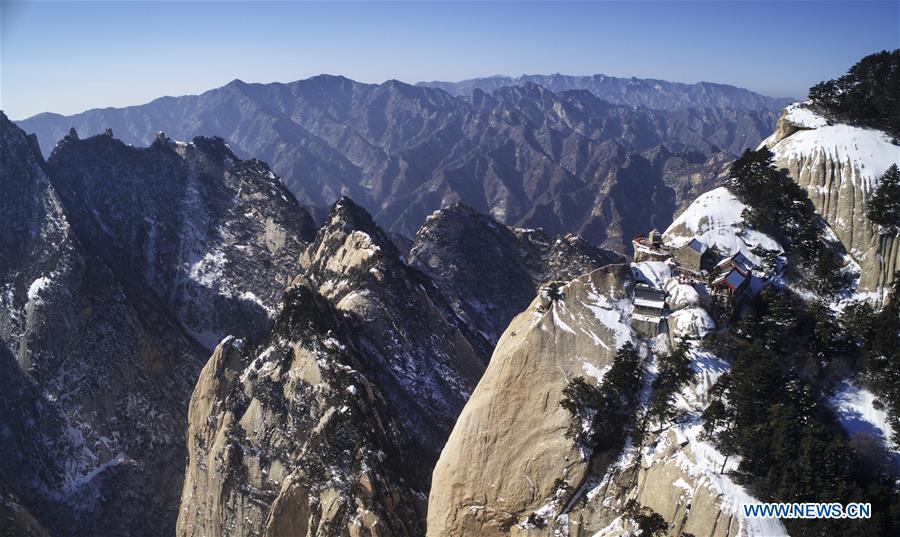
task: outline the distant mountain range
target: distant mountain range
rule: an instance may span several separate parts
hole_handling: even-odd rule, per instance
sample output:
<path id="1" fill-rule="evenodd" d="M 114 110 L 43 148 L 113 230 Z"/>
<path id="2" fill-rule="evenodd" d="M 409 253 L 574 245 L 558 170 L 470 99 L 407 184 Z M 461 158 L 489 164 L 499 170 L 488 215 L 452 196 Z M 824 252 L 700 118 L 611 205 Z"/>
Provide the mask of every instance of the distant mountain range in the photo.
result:
<path id="1" fill-rule="evenodd" d="M 529 83 L 541 85 L 553 91 L 587 90 L 599 98 L 614 104 L 665 110 L 678 110 L 688 108 L 719 108 L 745 110 L 779 111 L 798 99 L 781 97 L 770 97 L 742 88 L 729 85 L 706 82 L 687 84 L 654 79 L 612 77 L 601 74 L 578 76 L 553 74 L 549 75 L 493 76 L 469 79 L 457 82 L 432 81 L 420 83 L 416 85 L 443 89 L 453 95 L 471 95 L 476 89 L 490 92 L 502 87 L 519 86 Z"/>
<path id="2" fill-rule="evenodd" d="M 539 78 L 546 86 L 519 79 L 485 79 L 498 87 L 460 97 L 442 89 L 390 81 L 380 84 L 363 84 L 341 77 L 324 75 L 291 83 L 249 84 L 238 80 L 199 95 L 161 98 L 137 107 L 96 109 L 71 116 L 44 113 L 17 123 L 27 132 L 35 133 L 45 155 L 74 127 L 83 137 L 112 129 L 116 137 L 131 145 L 149 145 L 160 131 L 177 140 L 189 140 L 195 136 L 221 136 L 239 158 L 256 158 L 267 161 L 304 206 L 325 207 L 347 194 L 371 212 L 377 222 L 391 232 L 411 237 L 432 211 L 458 200 L 509 225 L 545 229 L 551 233 L 578 232 L 592 242 L 627 254 L 633 234 L 669 224 L 675 211 L 713 185 L 733 156 L 757 144 L 773 129 L 782 101 L 736 88 L 707 84 L 689 86 L 652 81 L 554 76 Z M 467 82 L 449 89 L 460 92 Z M 614 80 L 616 91 L 604 90 Z"/>

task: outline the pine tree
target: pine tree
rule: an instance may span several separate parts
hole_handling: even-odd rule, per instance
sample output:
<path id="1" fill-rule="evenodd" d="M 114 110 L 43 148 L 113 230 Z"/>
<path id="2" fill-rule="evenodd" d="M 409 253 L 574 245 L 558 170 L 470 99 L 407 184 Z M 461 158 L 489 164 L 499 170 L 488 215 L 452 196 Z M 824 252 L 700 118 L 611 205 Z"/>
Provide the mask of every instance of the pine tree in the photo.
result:
<path id="1" fill-rule="evenodd" d="M 577 443 L 593 452 L 620 447 L 627 435 L 633 432 L 641 380 L 640 358 L 636 349 L 630 342 L 626 342 L 617 352 L 610 367 L 598 387 L 589 383 L 582 377 L 573 378 L 563 390 L 563 398 L 559 404 L 570 413 L 572 418 L 566 436 L 574 439 Z"/>
<path id="2" fill-rule="evenodd" d="M 674 417 L 673 399 L 675 395 L 693 376 L 689 354 L 683 345 L 679 345 L 667 356 L 661 358 L 659 372 L 652 384 L 653 390 L 650 403 L 649 415 L 662 423 Z"/>
<path id="3" fill-rule="evenodd" d="M 879 232 L 883 234 L 892 234 L 900 231 L 900 169 L 894 163 L 882 176 L 878 186 L 867 204 L 867 217 L 879 226 Z"/>
<path id="4" fill-rule="evenodd" d="M 820 83 L 810 88 L 809 98 L 813 105 L 825 113 L 838 119 L 882 129 L 895 136 L 900 136 L 900 48 L 892 51 L 884 51 L 867 56 L 850 68 L 846 74 L 836 79 Z"/>

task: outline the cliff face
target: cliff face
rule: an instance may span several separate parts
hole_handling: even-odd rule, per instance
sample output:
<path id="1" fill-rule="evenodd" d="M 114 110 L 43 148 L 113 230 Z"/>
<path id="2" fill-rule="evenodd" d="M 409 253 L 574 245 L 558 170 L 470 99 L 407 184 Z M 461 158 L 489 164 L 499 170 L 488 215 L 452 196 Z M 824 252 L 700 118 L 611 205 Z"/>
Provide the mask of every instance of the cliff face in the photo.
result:
<path id="1" fill-rule="evenodd" d="M 589 270 L 605 262 L 609 255 L 574 237 L 556 238 L 534 231 L 513 230 L 468 208 L 456 206 L 440 211 L 417 236 L 410 263 L 366 211 L 345 197 L 335 204 L 317 234 L 300 256 L 299 276 L 285 294 L 285 304 L 269 337 L 255 349 L 232 338 L 221 343 L 204 369 L 191 401 L 188 439 L 189 459 L 178 526 L 179 535 L 255 534 L 260 535 L 424 535 L 425 502 L 434 460 L 488 361 L 494 342 L 482 331 L 497 314 L 501 317 L 525 295 L 533 296 L 539 280 L 577 268 Z M 476 285 L 491 275 L 486 269 L 508 271 L 516 280 L 510 285 Z M 500 311 L 461 307 L 478 301 L 503 305 Z M 477 283 L 450 268 L 466 269 L 481 277 Z"/>
<path id="2" fill-rule="evenodd" d="M 776 165 L 788 170 L 791 177 L 805 188 L 816 209 L 825 219 L 859 267 L 860 276 L 859 290 L 878 300 L 884 299 L 894 278 L 894 272 L 900 269 L 900 237 L 896 234 L 881 234 L 866 216 L 866 203 L 877 187 L 879 179 L 891 164 L 900 163 L 900 146 L 894 145 L 889 135 L 880 131 L 831 122 L 801 104 L 789 106 L 779 120 L 775 132 L 763 142 L 776 156 Z"/>
<path id="3" fill-rule="evenodd" d="M 353 323 L 362 346 L 366 349 L 368 373 L 397 410 L 397 414 L 420 445 L 436 456 L 455 419 L 481 375 L 490 352 L 490 345 L 481 335 L 474 333 L 455 316 L 447 298 L 420 272 L 406 264 L 386 233 L 377 226 L 367 212 L 347 198 L 342 198 L 334 206 L 328 219 L 300 258 L 302 273 L 314 287 Z"/>
<path id="4" fill-rule="evenodd" d="M 575 280 L 558 290 L 564 299 L 552 301 L 538 297 L 528 309 L 515 318 L 501 338 L 485 373 L 460 416 L 435 468 L 429 502 L 428 536 L 498 535 L 516 534 L 515 525 L 524 523 L 529 515 L 555 500 L 560 478 L 573 487 L 580 487 L 590 470 L 573 441 L 565 437 L 570 415 L 559 404 L 567 380 L 573 376 L 598 374 L 610 363 L 618 344 L 631 339 L 630 329 L 619 303 L 627 300 L 632 282 L 632 274 L 626 265 L 610 265 Z"/>
<path id="5" fill-rule="evenodd" d="M 260 338 L 270 331 L 285 286 L 297 270 L 297 256 L 314 233 L 310 217 L 262 162 L 237 160 L 221 139 L 196 138 L 190 143 L 176 143 L 162 136 L 149 148 L 132 148 L 106 134 L 82 140 L 73 131 L 57 147 L 46 164 L 35 141 L 0 114 L 0 406 L 0 480 L 10 491 L 8 505 L 20 505 L 53 535 L 167 535 L 173 531 L 182 486 L 188 402 L 204 360 L 223 332 L 235 331 Z"/>

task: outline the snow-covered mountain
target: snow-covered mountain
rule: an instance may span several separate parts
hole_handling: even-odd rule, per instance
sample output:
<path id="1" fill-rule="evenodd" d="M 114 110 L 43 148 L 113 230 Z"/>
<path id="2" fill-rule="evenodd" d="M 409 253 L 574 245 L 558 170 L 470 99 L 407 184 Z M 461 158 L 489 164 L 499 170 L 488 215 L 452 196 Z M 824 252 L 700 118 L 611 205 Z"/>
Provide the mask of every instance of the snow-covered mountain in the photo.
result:
<path id="1" fill-rule="evenodd" d="M 221 140 L 197 139 L 185 145 L 162 138 L 150 148 L 131 148 L 105 134 L 80 141 L 73 132 L 56 147 L 50 162 L 45 164 L 35 140 L 0 115 L 2 162 L 0 214 L 0 334 L 3 346 L 2 435 L 2 481 L 53 535 L 156 535 L 172 532 L 183 476 L 187 403 L 202 364 L 221 332 L 238 330 L 254 338 L 270 329 L 287 279 L 294 274 L 301 243 L 313 237 L 309 216 L 263 163 L 236 160 Z"/>
<path id="2" fill-rule="evenodd" d="M 795 103 L 785 110 L 779 121 L 775 132 L 763 142 L 776 156 L 778 165 L 787 169 L 791 177 L 806 190 L 816 209 L 828 223 L 849 254 L 860 267 L 859 290 L 882 301 L 889 291 L 895 274 L 900 268 L 900 237 L 895 233 L 881 231 L 866 215 L 866 205 L 878 186 L 880 178 L 892 164 L 900 165 L 900 148 L 893 137 L 883 131 L 830 120 L 824 114 L 814 111 L 808 103 Z"/>
<path id="3" fill-rule="evenodd" d="M 727 184 L 699 195 L 661 234 L 657 229 L 634 238 L 635 263 L 610 265 L 560 284 L 547 286 L 504 331 L 483 376 L 461 414 L 435 468 L 429 500 L 428 536 L 579 535 L 605 537 L 647 534 L 733 536 L 843 534 L 854 530 L 890 535 L 889 511 L 899 498 L 897 429 L 900 313 L 893 301 L 880 309 L 894 275 L 894 237 L 885 235 L 864 215 L 880 176 L 900 158 L 900 149 L 886 133 L 829 119 L 799 104 L 788 108 L 766 145 L 775 153 L 749 152 L 732 166 Z M 762 501 L 852 501 L 860 494 L 884 498 L 871 520 L 853 523 L 746 518 L 741 506 Z M 839 289 L 817 286 L 817 278 L 838 281 Z M 762 195 L 746 195 L 755 188 L 772 189 Z M 750 205 L 749 200 L 768 200 L 776 203 Z M 878 298 L 866 304 L 853 299 Z"/>
<path id="4" fill-rule="evenodd" d="M 210 350 L 227 334 L 240 330 L 249 337 L 258 337 L 267 332 L 278 309 L 282 291 L 296 271 L 296 264 L 303 244 L 312 239 L 315 229 L 311 218 L 264 162 L 239 160 L 221 138 L 196 138 L 188 143 L 174 142 L 160 133 L 149 148 L 130 147 L 106 133 L 83 140 L 73 131 L 55 147 L 47 164 L 77 234 L 122 277 L 135 286 L 143 286 L 158 298 L 193 337 Z"/>
<path id="5" fill-rule="evenodd" d="M 458 414 L 484 369 L 496 338 L 478 327 L 503 326 L 545 280 L 596 268 L 617 257 L 574 236 L 556 237 L 539 230 L 513 230 L 467 207 L 455 206 L 430 222 L 413 244 L 383 232 L 366 211 L 346 197 L 336 203 L 317 232 L 309 215 L 263 162 L 237 159 L 222 139 L 198 137 L 184 144 L 159 134 L 149 148 L 130 147 L 106 132 L 83 140 L 73 131 L 60 141 L 45 164 L 35 141 L 3 117 L 2 282 L 3 389 L 0 404 L 4 508 L 17 509 L 16 526 L 67 535 L 169 534 L 180 512 L 179 531 L 260 530 L 272 512 L 274 529 L 294 527 L 277 513 L 290 512 L 297 496 L 360 501 L 374 516 L 361 524 L 392 526 L 400 535 L 421 535 L 430 469 Z M 472 254 L 492 250 L 516 278 L 511 296 L 504 285 L 481 287 L 476 280 L 458 279 L 447 267 L 505 268 Z M 344 438 L 340 393 L 349 398 L 353 390 L 369 399 L 352 418 L 358 431 Z M 358 516 L 348 512 L 315 523 L 325 533 L 355 525 Z M 368 446 L 355 454 L 367 463 L 338 475 L 327 468 L 345 468 L 348 442 Z M 382 508 L 376 510 L 356 485 L 378 491 Z M 329 476 L 347 480 L 344 487 L 327 491 L 318 485 Z M 473 296 L 492 307 L 467 311 L 463 305 Z M 306 386 L 297 384 L 296 371 L 312 367 Z M 297 367 L 268 369 L 294 355 Z M 392 462 L 402 458 L 418 461 L 415 471 Z M 299 434 L 310 440 L 309 444 L 284 446 Z M 318 453 L 325 466 L 310 466 L 309 453 Z M 213 347 L 217 348 L 197 384 L 201 366 Z M 185 484 L 182 461 L 187 447 L 189 458 Z M 427 252 L 437 265 L 415 261 Z M 214 490 L 222 503 L 205 501 Z"/>
<path id="6" fill-rule="evenodd" d="M 221 344 L 205 368 L 191 402 L 189 441 L 190 456 L 178 527 L 178 535 L 216 534 L 226 527 L 239 534 L 291 535 L 311 531 L 333 536 L 387 526 L 393 535 L 423 535 L 427 489 L 434 460 L 483 371 L 495 342 L 479 327 L 489 326 L 525 293 L 532 295 L 544 279 L 566 266 L 594 269 L 613 256 L 573 237 L 559 238 L 509 228 L 466 207 L 456 206 L 441 211 L 418 233 L 409 263 L 366 211 L 346 197 L 336 202 L 316 236 L 300 256 L 300 272 L 290 287 L 272 334 L 256 347 L 231 338 Z M 451 267 L 471 269 L 475 253 L 490 251 L 506 262 L 502 270 L 522 275 L 511 298 L 503 285 L 483 286 L 470 279 L 457 279 Z M 527 258 L 522 252 L 543 252 L 545 257 Z M 480 299 L 486 308 L 466 309 Z M 425 254 L 433 263 L 414 261 Z"/>
<path id="7" fill-rule="evenodd" d="M 814 90 L 818 103 L 790 105 L 764 145 L 735 159 L 712 142 L 746 143 L 730 125 L 711 133 L 707 122 L 744 122 L 768 101 L 730 88 L 634 83 L 637 100 L 671 94 L 671 110 L 632 109 L 565 86 L 599 84 L 626 91 L 626 80 L 545 78 L 558 92 L 525 80 L 499 80 L 490 94 L 476 88 L 465 97 L 391 81 L 376 87 L 333 76 L 291 84 L 251 85 L 238 82 L 200 96 L 162 100 L 134 109 L 93 111 L 78 117 L 93 130 L 106 121 L 122 121 L 125 142 L 108 131 L 83 139 L 71 129 L 44 160 L 37 139 L 0 116 L 0 533 L 16 535 L 256 536 L 545 537 L 896 535 L 900 499 L 900 282 L 895 280 L 898 204 L 884 200 L 884 170 L 899 161 L 895 139 L 866 125 L 894 123 L 861 116 L 855 102 L 822 104 L 831 93 Z M 762 502 L 872 502 L 870 519 L 749 519 L 741 507 Z M 176 141 L 147 129 L 162 117 L 180 133 L 203 128 L 227 136 Z M 240 158 L 252 150 L 280 160 L 286 183 L 262 161 Z M 684 108 L 691 98 L 733 103 L 738 110 Z M 897 54 L 883 52 L 863 61 L 892 64 Z M 148 148 L 127 145 L 150 135 Z"/>

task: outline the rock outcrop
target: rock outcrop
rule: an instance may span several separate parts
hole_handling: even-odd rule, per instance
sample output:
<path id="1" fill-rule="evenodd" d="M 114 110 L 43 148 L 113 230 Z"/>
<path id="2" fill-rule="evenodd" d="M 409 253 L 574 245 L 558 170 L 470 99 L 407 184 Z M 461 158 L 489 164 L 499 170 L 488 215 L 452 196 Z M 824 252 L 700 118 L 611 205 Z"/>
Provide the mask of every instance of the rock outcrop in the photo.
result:
<path id="1" fill-rule="evenodd" d="M 495 344 L 512 319 L 531 302 L 541 284 L 550 281 L 567 281 L 605 265 L 620 261 L 621 257 L 611 251 L 598 249 L 576 235 L 568 234 L 558 237 L 549 236 L 541 230 L 510 228 L 464 205 L 453 204 L 431 214 L 416 235 L 409 257 L 409 264 L 427 275 L 451 301 L 455 313 L 468 325 Z"/>
<path id="2" fill-rule="evenodd" d="M 346 197 L 335 203 L 314 239 L 300 255 L 299 275 L 286 294 L 286 303 L 270 336 L 256 348 L 229 337 L 218 347 L 203 372 L 190 403 L 189 458 L 178 528 L 179 535 L 216 535 L 224 531 L 265 535 L 424 535 L 425 499 L 435 459 L 488 362 L 494 341 L 474 328 L 484 326 L 495 311 L 473 311 L 468 319 L 459 305 L 474 296 L 488 304 L 501 304 L 501 314 L 545 278 L 605 263 L 610 255 L 573 236 L 555 239 L 536 231 L 514 230 L 468 208 L 455 206 L 440 212 L 417 236 L 409 262 L 367 212 Z M 478 270 L 508 270 L 516 296 L 506 296 L 508 286 L 478 286 L 475 280 L 443 270 L 449 266 Z M 361 446 L 351 455 L 337 447 L 341 441 Z M 418 257 L 439 259 L 437 264 L 415 262 Z"/>
<path id="3" fill-rule="evenodd" d="M 334 206 L 328 219 L 300 258 L 302 273 L 320 293 L 355 324 L 355 330 L 367 352 L 366 372 L 396 408 L 397 414 L 420 444 L 436 456 L 466 400 L 480 377 L 490 353 L 490 343 L 482 336 L 469 329 L 454 313 L 447 298 L 421 272 L 406 264 L 387 234 L 378 227 L 367 212 L 348 198 L 342 198 Z"/>
<path id="4" fill-rule="evenodd" d="M 271 327 L 284 288 L 297 271 L 297 260 L 304 244 L 315 235 L 312 219 L 274 174 L 261 161 L 237 159 L 222 139 L 197 137 L 190 143 L 173 142 L 160 132 L 150 148 L 133 148 L 110 136 L 100 135 L 85 139 L 69 135 L 56 146 L 47 164 L 76 234 L 121 277 L 146 294 L 153 294 L 193 337 L 210 350 L 227 334 L 239 332 L 253 338 L 263 337 Z"/>
<path id="5" fill-rule="evenodd" d="M 3 447 L 0 463 L 0 479 L 51 534 L 80 535 L 156 535 L 172 531 L 185 453 L 182 436 L 187 424 L 184 409 L 202 361 L 203 349 L 188 337 L 151 295 L 135 294 L 132 287 L 80 238 L 34 141 L 0 114 L 0 268 L 0 443 Z M 106 502 L 102 498 L 116 498 L 116 503 Z"/>
<path id="6" fill-rule="evenodd" d="M 49 163 L 45 163 L 36 142 L 0 114 L 0 330 L 0 442 L 3 446 L 0 475 L 11 496 L 51 534 L 156 536 L 173 532 L 183 479 L 187 403 L 204 360 L 222 334 L 233 331 L 260 338 L 270 331 L 285 286 L 298 269 L 297 257 L 315 232 L 308 214 L 262 162 L 237 160 L 221 139 L 197 138 L 188 144 L 173 142 L 161 134 L 150 148 L 130 148 L 107 133 L 82 140 L 73 130 L 56 148 Z"/>
<path id="7" fill-rule="evenodd" d="M 219 344 L 200 376 L 190 404 L 189 459 L 177 528 L 177 536 L 259 535 L 268 537 L 323 536 L 422 536 L 428 475 L 422 467 L 407 464 L 407 457 L 415 457 L 416 448 L 377 387 L 361 371 L 365 354 L 341 313 L 300 278 L 285 292 L 285 305 L 270 336 L 255 349 L 231 336 Z"/>
<path id="8" fill-rule="evenodd" d="M 900 269 L 900 237 L 896 233 L 882 234 L 866 216 L 866 203 L 877 187 L 879 179 L 891 164 L 900 163 L 900 146 L 896 145 L 889 135 L 880 131 L 833 122 L 812 110 L 806 104 L 798 103 L 787 108 L 779 120 L 775 132 L 762 143 L 775 153 L 777 165 L 788 170 L 791 177 L 806 190 L 817 211 L 827 222 L 860 269 L 859 290 L 880 301 L 886 297 L 894 278 L 894 273 Z"/>
<path id="9" fill-rule="evenodd" d="M 428 536 L 452 537 L 468 535 L 491 536 L 523 534 L 518 528 L 526 526 L 529 516 L 558 501 L 557 495 L 563 486 L 579 489 L 591 472 L 590 462 L 583 459 L 576 444 L 564 435 L 571 417 L 559 404 L 567 381 L 575 376 L 600 376 L 619 346 L 633 337 L 628 323 L 628 307 L 633 278 L 628 265 L 610 265 L 578 278 L 559 288 L 555 298 L 546 296 L 535 299 L 529 308 L 515 318 L 501 338 L 485 373 L 460 416 L 435 468 L 429 501 Z M 572 500 L 571 495 L 560 499 L 563 505 Z"/>

